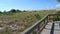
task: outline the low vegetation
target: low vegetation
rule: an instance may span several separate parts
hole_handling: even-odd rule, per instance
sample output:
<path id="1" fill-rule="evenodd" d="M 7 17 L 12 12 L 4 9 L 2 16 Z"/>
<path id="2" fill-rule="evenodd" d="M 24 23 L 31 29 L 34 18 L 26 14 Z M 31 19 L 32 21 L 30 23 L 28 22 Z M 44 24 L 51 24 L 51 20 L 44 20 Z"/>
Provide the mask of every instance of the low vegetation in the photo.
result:
<path id="1" fill-rule="evenodd" d="M 9 11 L 0 12 L 0 26 L 4 29 L 1 29 L 0 33 L 3 34 L 18 34 L 26 29 L 31 26 L 43 17 L 48 14 L 53 14 L 58 12 L 54 10 L 37 10 L 33 11 L 35 10 L 29 11 L 24 11 L 26 10 L 22 11 L 13 9 Z"/>

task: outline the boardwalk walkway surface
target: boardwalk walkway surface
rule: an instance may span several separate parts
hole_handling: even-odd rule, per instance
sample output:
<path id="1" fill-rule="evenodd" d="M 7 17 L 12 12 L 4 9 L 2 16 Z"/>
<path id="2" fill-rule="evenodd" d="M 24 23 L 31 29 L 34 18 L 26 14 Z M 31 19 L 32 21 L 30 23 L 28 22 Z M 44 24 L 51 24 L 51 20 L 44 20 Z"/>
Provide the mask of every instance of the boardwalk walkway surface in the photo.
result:
<path id="1" fill-rule="evenodd" d="M 48 23 L 45 27 L 41 33 L 42 34 L 60 34 L 60 23 L 59 23 L 53 22 L 55 23 Z"/>

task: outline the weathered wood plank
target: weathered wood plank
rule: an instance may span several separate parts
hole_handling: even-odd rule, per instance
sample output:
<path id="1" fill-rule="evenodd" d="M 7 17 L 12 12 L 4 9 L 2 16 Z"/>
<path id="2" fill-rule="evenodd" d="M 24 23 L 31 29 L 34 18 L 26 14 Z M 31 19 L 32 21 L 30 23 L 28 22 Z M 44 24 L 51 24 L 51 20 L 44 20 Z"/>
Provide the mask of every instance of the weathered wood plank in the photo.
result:
<path id="1" fill-rule="evenodd" d="M 44 30 L 40 33 L 43 34 L 50 34 L 52 25 L 52 23 L 48 23 L 45 28 L 46 29 L 42 29 Z M 55 23 L 54 30 L 53 34 L 60 34 L 60 22 L 59 24 L 60 21 L 56 21 L 58 22 L 53 22 Z"/>
<path id="2" fill-rule="evenodd" d="M 60 34 L 60 28 L 59 23 L 55 23 L 54 34 Z"/>
<path id="3" fill-rule="evenodd" d="M 45 27 L 45 29 L 42 29 L 44 30 L 40 33 L 43 34 L 50 34 L 51 29 L 52 25 L 52 23 L 48 23 Z"/>

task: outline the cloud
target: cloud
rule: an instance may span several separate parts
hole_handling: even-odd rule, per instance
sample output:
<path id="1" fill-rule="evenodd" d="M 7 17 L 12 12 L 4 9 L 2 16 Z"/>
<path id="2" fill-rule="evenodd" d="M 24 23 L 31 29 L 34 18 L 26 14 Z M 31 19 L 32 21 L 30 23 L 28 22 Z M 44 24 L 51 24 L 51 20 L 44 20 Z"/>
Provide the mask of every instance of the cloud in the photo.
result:
<path id="1" fill-rule="evenodd" d="M 56 7 L 56 9 L 60 10 L 60 4 L 57 4 Z"/>
<path id="2" fill-rule="evenodd" d="M 60 4 L 57 4 L 56 7 L 60 7 Z"/>

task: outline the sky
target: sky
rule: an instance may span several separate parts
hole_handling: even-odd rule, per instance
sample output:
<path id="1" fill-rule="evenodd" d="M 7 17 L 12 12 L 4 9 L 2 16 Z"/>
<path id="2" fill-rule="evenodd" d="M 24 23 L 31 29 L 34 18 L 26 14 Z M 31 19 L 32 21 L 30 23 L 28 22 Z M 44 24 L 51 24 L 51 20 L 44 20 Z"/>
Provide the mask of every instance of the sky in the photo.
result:
<path id="1" fill-rule="evenodd" d="M 56 0 L 0 0 L 0 11 L 9 10 L 13 9 L 26 10 L 42 10 L 51 9 L 55 9 L 57 4 L 58 4 Z"/>

